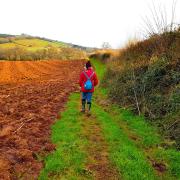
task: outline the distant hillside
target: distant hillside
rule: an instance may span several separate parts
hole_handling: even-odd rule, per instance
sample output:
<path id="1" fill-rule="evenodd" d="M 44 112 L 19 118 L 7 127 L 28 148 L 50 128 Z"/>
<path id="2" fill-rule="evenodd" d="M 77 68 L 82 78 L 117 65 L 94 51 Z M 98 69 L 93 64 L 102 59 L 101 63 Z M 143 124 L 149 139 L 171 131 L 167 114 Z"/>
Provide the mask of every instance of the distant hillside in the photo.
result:
<path id="1" fill-rule="evenodd" d="M 82 59 L 86 58 L 86 54 L 85 51 L 91 51 L 91 49 L 86 47 L 76 45 L 59 41 L 55 40 L 47 39 L 48 38 L 35 37 L 24 34 L 20 35 L 16 35 L 0 34 L 0 60 L 29 60 L 50 59 Z"/>
<path id="2" fill-rule="evenodd" d="M 16 45 L 29 47 L 33 46 L 35 49 L 42 48 L 49 46 L 62 47 L 68 47 L 75 48 L 83 50 L 90 52 L 91 52 L 98 49 L 97 48 L 87 47 L 74 44 L 70 43 L 62 42 L 63 41 L 54 40 L 46 38 L 35 36 L 25 35 L 27 34 L 18 35 L 0 34 L 0 41 L 0 46 L 4 46 L 1 44 L 8 43 L 6 46 L 14 46 Z M 29 48 L 30 50 L 32 49 L 30 48 Z M 34 50 L 33 47 L 32 50 Z"/>

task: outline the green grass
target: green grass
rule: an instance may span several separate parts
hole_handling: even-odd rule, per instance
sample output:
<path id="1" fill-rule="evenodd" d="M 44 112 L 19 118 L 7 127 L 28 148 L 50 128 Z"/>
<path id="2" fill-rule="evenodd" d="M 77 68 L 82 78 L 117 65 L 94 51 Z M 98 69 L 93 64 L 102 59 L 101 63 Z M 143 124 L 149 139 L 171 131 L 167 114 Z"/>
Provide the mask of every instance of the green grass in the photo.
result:
<path id="1" fill-rule="evenodd" d="M 122 130 L 123 136 L 115 135 L 121 139 L 123 148 L 125 148 L 124 152 L 119 150 L 116 150 L 121 157 L 121 153 L 125 154 L 125 159 L 127 159 L 130 157 L 126 151 L 126 142 L 128 145 L 127 151 L 129 151 L 133 154 L 139 152 L 142 161 L 143 157 L 147 164 L 151 164 L 147 157 L 151 158 L 153 160 L 157 163 L 163 163 L 166 167 L 166 171 L 159 176 L 163 179 L 175 179 L 180 178 L 180 170 L 179 166 L 180 162 L 180 152 L 176 151 L 176 149 L 166 149 L 161 146 L 163 140 L 158 133 L 156 129 L 147 122 L 145 120 L 143 117 L 136 116 L 127 110 L 120 109 L 115 105 L 103 107 L 100 106 L 102 111 L 96 116 L 101 118 L 100 114 L 103 114 L 104 109 L 106 114 L 106 120 L 107 118 L 110 124 L 113 121 L 117 128 Z M 117 165 L 121 171 L 123 171 L 124 168 L 121 163 L 116 162 L 117 157 L 113 158 L 114 157 L 112 154 L 112 159 Z M 134 164 L 132 159 L 130 164 L 126 165 L 127 168 L 125 172 L 121 173 L 126 180 L 126 174 L 131 168 L 131 163 Z M 136 161 L 140 164 L 140 168 L 143 163 L 138 160 Z M 142 170 L 138 169 L 137 171 L 141 174 L 143 174 Z M 100 120 L 105 122 L 105 116 Z M 129 147 L 130 142 L 134 145 Z M 107 123 L 107 130 L 110 126 Z M 112 147 L 117 147 L 117 145 L 112 145 Z M 131 139 L 132 136 L 136 139 Z M 111 134 L 107 136 L 112 136 Z M 111 153 L 113 153 L 114 149 L 113 150 Z M 96 106 L 96 110 L 98 109 Z"/>
<path id="2" fill-rule="evenodd" d="M 97 60 L 93 58 L 92 57 L 91 61 L 94 67 L 95 67 L 95 72 L 96 70 L 99 79 L 102 80 L 104 75 L 106 71 L 106 67 L 105 64 L 104 64 L 98 60 Z"/>
<path id="3" fill-rule="evenodd" d="M 101 107 L 97 105 L 96 104 L 94 113 L 96 114 L 98 120 L 102 126 L 103 131 L 106 139 L 109 145 L 110 151 L 110 155 L 111 159 L 116 166 L 119 171 L 124 179 L 131 179 L 135 180 L 146 179 L 151 180 L 157 179 L 154 171 L 144 155 L 143 151 L 142 151 L 136 147 L 134 143 L 128 138 L 127 134 L 124 133 L 123 129 L 121 129 L 113 119 L 114 117 L 112 116 L 108 113 L 104 111 L 102 107 Z"/>
<path id="4" fill-rule="evenodd" d="M 82 129 L 81 124 L 79 118 L 81 118 L 80 113 L 79 115 L 78 105 L 79 95 L 77 94 L 73 94 L 70 98 L 66 109 L 62 114 L 62 116 L 60 120 L 56 121 L 56 122 L 52 127 L 52 142 L 57 145 L 56 146 L 56 151 L 48 155 L 45 159 L 45 166 L 43 170 L 41 171 L 39 179 L 41 180 L 52 179 L 59 179 L 61 176 L 61 179 L 80 179 L 84 177 L 89 178 L 88 174 L 86 174 L 85 163 L 86 165 L 86 153 L 84 149 L 87 144 L 87 142 L 86 138 L 82 136 Z"/>
<path id="5" fill-rule="evenodd" d="M 180 152 L 175 150 L 176 149 L 166 149 L 160 148 L 158 149 L 154 152 L 154 157 L 160 161 L 168 162 L 167 163 L 168 169 L 168 173 L 175 178 L 173 179 L 180 179 Z"/>
<path id="6" fill-rule="evenodd" d="M 127 125 L 130 130 L 134 132 L 133 133 L 137 134 L 141 141 L 140 140 L 141 145 L 145 147 L 149 147 L 156 146 L 161 143 L 161 139 L 159 134 L 157 132 L 156 128 L 151 126 L 145 119 L 143 116 L 137 116 L 133 115 L 130 111 L 122 109 L 116 105 L 112 105 L 111 109 L 111 113 L 115 116 L 118 123 L 122 123 L 122 121 L 126 122 Z"/>

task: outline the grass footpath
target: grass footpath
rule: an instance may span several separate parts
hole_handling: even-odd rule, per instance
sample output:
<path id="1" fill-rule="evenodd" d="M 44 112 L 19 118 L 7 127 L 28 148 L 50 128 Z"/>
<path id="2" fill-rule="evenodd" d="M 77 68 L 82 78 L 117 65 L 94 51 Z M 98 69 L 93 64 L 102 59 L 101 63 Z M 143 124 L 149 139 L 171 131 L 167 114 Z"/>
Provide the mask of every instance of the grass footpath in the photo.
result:
<path id="1" fill-rule="evenodd" d="M 88 177 L 85 170 L 85 166 L 87 153 L 86 154 L 85 148 L 87 144 L 87 140 L 82 136 L 82 130 L 81 123 L 79 119 L 80 115 L 79 114 L 79 110 L 77 107 L 77 103 L 78 105 L 79 98 L 78 94 L 72 94 L 69 99 L 69 101 L 67 104 L 66 110 L 61 114 L 61 119 L 57 121 L 56 122 L 53 126 L 52 129 L 52 142 L 57 145 L 56 146 L 56 151 L 49 155 L 45 158 L 45 166 L 40 175 L 39 179 L 43 180 L 50 179 L 80 179 L 83 177 Z"/>
<path id="2" fill-rule="evenodd" d="M 39 180 L 54 179 L 78 180 L 85 179 L 103 179 L 112 180 L 125 179 L 133 180 L 180 179 L 180 158 L 179 153 L 174 149 L 166 149 L 162 147 L 163 142 L 162 138 L 158 134 L 156 129 L 146 122 L 143 117 L 135 116 L 128 111 L 118 107 L 117 105 L 113 104 L 107 99 L 106 92 L 107 90 L 99 86 L 94 95 L 92 110 L 92 114 L 89 118 L 86 114 L 80 114 L 80 95 L 77 93 L 73 93 L 70 97 L 65 111 L 61 115 L 61 119 L 56 121 L 52 128 L 52 141 L 56 146 L 56 150 L 47 156 L 44 161 L 45 165 L 44 169 L 40 172 Z M 105 65 L 94 59 L 92 61 L 98 75 L 99 79 L 102 79 L 106 69 Z"/>

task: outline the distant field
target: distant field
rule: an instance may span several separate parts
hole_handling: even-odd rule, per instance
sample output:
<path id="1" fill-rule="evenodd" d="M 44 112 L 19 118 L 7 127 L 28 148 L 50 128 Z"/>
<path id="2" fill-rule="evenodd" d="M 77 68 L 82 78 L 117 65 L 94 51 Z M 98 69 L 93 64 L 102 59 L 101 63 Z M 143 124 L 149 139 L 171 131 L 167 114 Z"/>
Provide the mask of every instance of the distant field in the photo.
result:
<path id="1" fill-rule="evenodd" d="M 60 42 L 50 42 L 48 41 L 35 38 L 31 39 L 24 38 L 24 39 L 15 40 L 11 40 L 13 41 L 11 42 L 0 44 L 0 48 L 11 48 L 15 47 L 19 46 L 17 47 L 22 47 L 26 49 L 26 50 L 35 51 L 37 50 L 46 48 L 51 46 L 52 47 L 67 47 L 67 45 Z M 0 42 L 2 39 L 2 41 L 6 39 L 4 38 L 0 38 Z"/>
<path id="2" fill-rule="evenodd" d="M 0 37 L 0 42 L 2 40 L 6 40 L 6 38 Z"/>
<path id="3" fill-rule="evenodd" d="M 86 59 L 86 53 L 84 50 L 77 46 L 59 41 L 52 40 L 44 38 L 21 35 L 22 36 L 2 36 L 0 33 L 0 60 L 9 60 L 14 61 L 19 60 L 24 61 L 31 60 L 29 61 L 36 60 L 49 60 L 56 59 L 60 60 L 79 59 Z"/>

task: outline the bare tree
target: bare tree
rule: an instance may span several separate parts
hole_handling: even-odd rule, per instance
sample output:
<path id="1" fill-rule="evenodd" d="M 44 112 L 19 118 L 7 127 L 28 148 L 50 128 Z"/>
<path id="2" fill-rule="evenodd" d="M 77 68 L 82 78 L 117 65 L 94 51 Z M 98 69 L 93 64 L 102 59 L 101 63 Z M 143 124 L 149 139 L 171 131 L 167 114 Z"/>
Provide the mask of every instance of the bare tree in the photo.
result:
<path id="1" fill-rule="evenodd" d="M 149 16 L 145 15 L 147 16 L 143 17 L 143 21 L 145 25 L 144 29 L 145 31 L 146 36 L 152 36 L 158 34 L 160 34 L 166 32 L 171 32 L 177 28 L 179 24 L 175 23 L 176 8 L 177 4 L 177 0 L 173 0 L 172 5 L 171 11 L 171 15 L 170 22 L 168 22 L 168 18 L 167 11 L 165 6 L 161 4 L 155 4 L 155 3 L 153 0 L 151 6 L 149 6 L 150 14 Z"/>
<path id="2" fill-rule="evenodd" d="M 110 43 L 108 42 L 103 42 L 102 47 L 104 49 L 110 49 L 111 47 Z"/>

